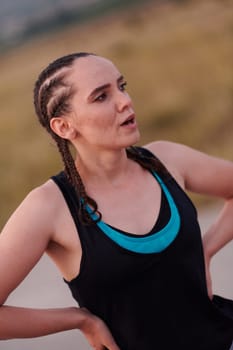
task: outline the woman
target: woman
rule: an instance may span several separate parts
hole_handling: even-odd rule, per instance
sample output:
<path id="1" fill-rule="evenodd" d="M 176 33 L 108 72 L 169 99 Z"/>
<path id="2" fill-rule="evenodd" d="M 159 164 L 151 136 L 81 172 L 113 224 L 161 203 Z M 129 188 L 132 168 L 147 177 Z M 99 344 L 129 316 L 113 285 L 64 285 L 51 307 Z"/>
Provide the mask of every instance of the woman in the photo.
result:
<path id="1" fill-rule="evenodd" d="M 34 95 L 35 109 L 41 123 L 55 140 L 64 162 L 65 170 L 31 192 L 11 217 L 0 236 L 0 275 L 1 279 L 0 300 L 0 339 L 36 337 L 71 329 L 80 329 L 94 349 L 125 350 L 177 349 L 182 350 L 229 350 L 233 339 L 233 302 L 212 294 L 209 264 L 212 256 L 233 238 L 233 163 L 211 157 L 182 145 L 166 142 L 154 142 L 142 148 L 133 146 L 140 139 L 131 99 L 125 90 L 126 82 L 113 63 L 102 57 L 86 53 L 79 53 L 62 57 L 52 63 L 41 73 L 35 86 Z M 80 307 L 41 310 L 20 308 L 3 305 L 11 291 L 20 283 L 38 261 L 45 251 L 55 262 Z M 195 209 L 183 189 L 224 198 L 225 204 L 218 218 L 206 234 L 202 242 Z M 71 155 L 70 144 L 75 149 L 75 159 Z"/>

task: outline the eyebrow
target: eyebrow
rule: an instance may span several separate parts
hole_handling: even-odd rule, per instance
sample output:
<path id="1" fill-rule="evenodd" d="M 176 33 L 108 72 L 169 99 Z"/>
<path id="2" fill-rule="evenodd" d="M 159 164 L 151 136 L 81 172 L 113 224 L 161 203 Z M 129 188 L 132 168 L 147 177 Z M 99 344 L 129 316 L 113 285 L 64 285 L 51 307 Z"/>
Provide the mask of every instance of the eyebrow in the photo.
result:
<path id="1" fill-rule="evenodd" d="M 111 85 L 112 84 L 109 83 L 99 86 L 92 91 L 88 97 L 88 100 L 91 100 L 93 97 L 94 96 L 101 91 L 105 89 L 110 87 Z M 124 78 L 122 74 L 117 80 L 117 83 L 122 82 L 120 81 L 124 80 Z"/>

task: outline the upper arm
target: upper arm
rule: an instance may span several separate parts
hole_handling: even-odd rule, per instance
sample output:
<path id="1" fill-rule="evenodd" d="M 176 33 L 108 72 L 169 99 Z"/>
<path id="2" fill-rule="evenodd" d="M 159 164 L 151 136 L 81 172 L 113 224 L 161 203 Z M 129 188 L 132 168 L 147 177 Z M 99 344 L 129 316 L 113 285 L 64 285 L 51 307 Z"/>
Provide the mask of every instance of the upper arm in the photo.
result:
<path id="1" fill-rule="evenodd" d="M 0 294 L 0 305 L 4 302 L 12 290 L 14 290 L 18 285 L 26 276 L 43 254 L 50 240 L 52 232 L 51 219 L 51 211 L 49 208 L 44 191 L 40 189 L 36 189 L 29 194 L 9 219 L 0 235 L 0 279 L 1 283 Z"/>
<path id="2" fill-rule="evenodd" d="M 152 143 L 147 146 L 146 147 L 156 154 L 165 164 L 174 176 L 176 179 L 176 176 L 182 180 L 184 188 L 193 192 L 226 198 L 231 198 L 233 195 L 233 162 L 211 156 L 183 145 L 170 142 L 161 141 Z"/>

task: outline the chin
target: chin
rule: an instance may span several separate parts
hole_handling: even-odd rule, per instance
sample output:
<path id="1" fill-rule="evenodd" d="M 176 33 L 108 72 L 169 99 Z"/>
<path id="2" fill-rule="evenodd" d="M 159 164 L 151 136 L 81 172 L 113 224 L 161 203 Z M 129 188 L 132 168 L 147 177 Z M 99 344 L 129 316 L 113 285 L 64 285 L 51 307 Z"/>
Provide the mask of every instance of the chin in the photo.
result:
<path id="1" fill-rule="evenodd" d="M 134 136 L 134 140 L 132 145 L 135 145 L 138 141 L 139 143 L 141 136 L 140 138 L 140 133 L 138 129 L 137 132 Z"/>
<path id="2" fill-rule="evenodd" d="M 129 137 L 124 146 L 125 148 L 133 146 L 139 142 L 140 140 L 140 134 L 138 131 L 138 134 L 131 137 Z"/>

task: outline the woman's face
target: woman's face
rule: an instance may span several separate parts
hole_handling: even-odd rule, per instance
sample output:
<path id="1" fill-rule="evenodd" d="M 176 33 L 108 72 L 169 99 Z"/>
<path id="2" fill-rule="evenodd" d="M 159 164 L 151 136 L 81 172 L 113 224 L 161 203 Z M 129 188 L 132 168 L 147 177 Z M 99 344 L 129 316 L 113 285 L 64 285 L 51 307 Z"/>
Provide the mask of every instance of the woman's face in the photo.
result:
<path id="1" fill-rule="evenodd" d="M 72 106 L 71 125 L 75 130 L 77 137 L 72 141 L 77 147 L 81 144 L 84 146 L 99 149 L 117 149 L 135 144 L 140 137 L 131 100 L 128 94 L 125 90 L 126 82 L 113 63 L 108 60 L 98 56 L 89 56 L 84 58 L 80 58 L 74 62 L 71 72 L 68 79 L 76 92 L 71 102 Z"/>

